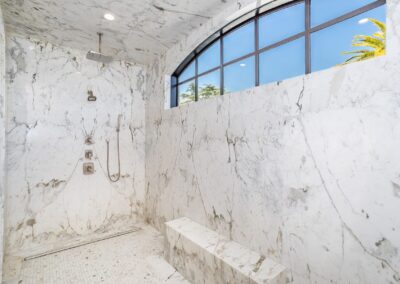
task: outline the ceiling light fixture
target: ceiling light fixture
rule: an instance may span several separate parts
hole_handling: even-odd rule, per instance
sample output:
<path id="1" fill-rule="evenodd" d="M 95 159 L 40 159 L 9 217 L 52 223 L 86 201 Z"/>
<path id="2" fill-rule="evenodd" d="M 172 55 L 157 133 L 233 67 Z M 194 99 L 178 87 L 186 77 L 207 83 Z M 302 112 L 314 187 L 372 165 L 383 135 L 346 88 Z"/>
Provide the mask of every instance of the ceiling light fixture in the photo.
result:
<path id="1" fill-rule="evenodd" d="M 368 18 L 364 18 L 358 21 L 359 24 L 364 24 L 368 23 L 369 19 Z"/>
<path id="2" fill-rule="evenodd" d="M 105 19 L 109 21 L 114 21 L 115 20 L 115 16 L 113 14 L 109 13 L 105 13 L 104 15 L 104 19 Z"/>
<path id="3" fill-rule="evenodd" d="M 246 64 L 242 63 L 241 65 L 240 63 L 240 67 L 246 67 Z"/>

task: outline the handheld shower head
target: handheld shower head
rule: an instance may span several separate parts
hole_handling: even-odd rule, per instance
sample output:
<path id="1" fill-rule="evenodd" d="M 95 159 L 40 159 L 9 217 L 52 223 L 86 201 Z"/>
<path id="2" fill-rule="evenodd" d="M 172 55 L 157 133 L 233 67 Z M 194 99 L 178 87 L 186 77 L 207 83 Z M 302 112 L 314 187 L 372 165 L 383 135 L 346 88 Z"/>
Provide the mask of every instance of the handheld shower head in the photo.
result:
<path id="1" fill-rule="evenodd" d="M 91 60 L 106 64 L 112 62 L 113 60 L 114 59 L 110 56 L 109 56 L 102 54 L 101 50 L 102 36 L 103 35 L 102 33 L 98 33 L 99 39 L 99 52 L 93 51 L 92 50 L 87 53 L 86 58 L 89 60 Z"/>

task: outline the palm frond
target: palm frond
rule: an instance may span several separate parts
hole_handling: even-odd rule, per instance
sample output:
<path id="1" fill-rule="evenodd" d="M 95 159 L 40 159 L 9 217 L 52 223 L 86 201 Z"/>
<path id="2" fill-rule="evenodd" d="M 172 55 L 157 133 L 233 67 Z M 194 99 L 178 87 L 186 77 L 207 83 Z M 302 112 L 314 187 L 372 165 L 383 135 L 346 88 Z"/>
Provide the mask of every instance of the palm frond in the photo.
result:
<path id="1" fill-rule="evenodd" d="M 348 64 L 348 63 L 361 61 L 383 55 L 386 53 L 386 24 L 375 19 L 369 18 L 368 20 L 375 25 L 378 29 L 378 31 L 371 35 L 356 35 L 353 37 L 352 46 L 355 47 L 361 47 L 366 49 L 357 50 L 346 52 L 342 52 L 343 55 L 351 55 L 351 57 L 345 60 L 344 64 Z"/>
<path id="2" fill-rule="evenodd" d="M 385 39 L 385 33 L 384 33 L 380 31 L 376 32 L 373 34 L 374 37 L 382 39 Z"/>
<path id="3" fill-rule="evenodd" d="M 368 18 L 368 20 L 374 24 L 383 34 L 386 34 L 386 24 L 378 20 L 372 18 Z"/>

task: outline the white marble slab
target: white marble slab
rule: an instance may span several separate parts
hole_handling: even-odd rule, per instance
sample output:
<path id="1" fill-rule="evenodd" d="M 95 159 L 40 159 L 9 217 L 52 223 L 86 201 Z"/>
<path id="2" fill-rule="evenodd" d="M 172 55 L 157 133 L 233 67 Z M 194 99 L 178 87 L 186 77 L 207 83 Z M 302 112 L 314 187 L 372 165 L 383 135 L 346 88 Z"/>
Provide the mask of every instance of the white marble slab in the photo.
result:
<path id="1" fill-rule="evenodd" d="M 187 218 L 179 218 L 165 224 L 166 234 L 165 251 L 166 259 L 182 274 L 193 283 L 286 283 L 285 267 L 267 257 L 254 252 L 243 246 Z"/>
<path id="2" fill-rule="evenodd" d="M 6 219 L 7 249 L 9 253 L 48 248 L 50 244 L 126 227 L 145 211 L 146 219 L 161 230 L 166 221 L 186 216 L 263 255 L 271 255 L 288 268 L 288 283 L 399 283 L 400 249 L 399 197 L 400 179 L 399 149 L 400 89 L 400 4 L 398 0 L 388 0 L 388 55 L 380 59 L 333 69 L 170 110 L 164 112 L 165 79 L 199 43 L 252 1 L 230 1 L 220 14 L 204 23 L 177 43 L 169 42 L 167 53 L 138 52 L 133 59 L 157 57 L 145 73 L 143 67 L 115 61 L 108 69 L 85 61 L 84 52 L 10 35 L 7 51 L 9 88 L 7 132 L 8 176 L 7 212 Z M 47 36 L 55 42 L 87 49 L 95 47 L 94 30 L 73 33 L 59 20 L 49 25 L 50 18 L 37 17 L 36 1 L 5 1 L 12 5 L 24 5 L 22 17 L 15 17 L 13 26 L 18 33 L 28 33 L 31 14 L 39 21 L 32 32 L 33 37 Z M 120 112 L 124 116 L 121 136 L 123 157 L 123 180 L 117 185 L 108 183 L 105 170 L 105 139 L 109 138 L 115 146 L 116 115 Z M 84 149 L 94 149 L 96 174 L 92 177 L 81 176 Z M 88 89 L 93 89 L 100 99 L 97 104 L 86 104 L 83 97 Z M 106 42 L 106 51 L 116 55 L 125 53 L 117 39 L 117 46 Z M 62 6 L 43 5 L 43 14 L 63 13 Z M 82 140 L 94 129 L 95 144 L 89 148 L 82 144 Z M 143 36 L 151 51 L 159 41 Z M 215 259 L 206 259 L 203 263 L 210 265 Z M 81 10 L 80 17 L 87 17 L 87 11 Z M 113 173 L 116 167 L 114 154 L 112 165 Z"/>
<path id="3" fill-rule="evenodd" d="M 0 8 L 0 244 L 4 244 L 4 206 L 5 184 L 5 135 L 6 137 L 5 128 L 5 108 L 6 104 L 5 83 L 5 64 L 6 66 L 5 57 L 5 32 L 4 28 L 3 15 L 1 7 Z M 0 248 L 0 283 L 3 267 L 3 258 L 4 250 L 3 245 Z"/>
<path id="4" fill-rule="evenodd" d="M 181 60 L 225 18 L 214 19 L 171 49 L 161 58 L 153 62 L 148 79 L 146 113 L 146 215 L 150 222 L 162 231 L 165 222 L 185 216 L 263 255 L 271 255 L 288 269 L 288 282 L 301 283 L 400 283 L 400 277 L 400 200 L 399 196 L 400 174 L 400 90 L 400 36 L 400 1 L 389 0 L 387 4 L 388 18 L 387 56 L 370 61 L 335 68 L 305 76 L 183 106 L 164 111 L 164 82 L 160 75 L 171 74 Z"/>
<path id="5" fill-rule="evenodd" d="M 7 180 L 6 249 L 8 254 L 17 255 L 41 252 L 77 238 L 127 230 L 143 213 L 144 193 L 144 142 L 145 138 L 144 119 L 144 82 L 146 74 L 143 67 L 119 61 L 106 66 L 85 59 L 85 52 L 58 46 L 9 34 L 7 38 L 7 79 L 8 83 L 7 118 Z M 112 176 L 118 172 L 117 137 L 117 117 L 122 114 L 120 138 L 121 180 L 112 184 L 107 177 L 107 152 L 106 141 L 110 139 L 110 169 Z M 94 175 L 83 175 L 84 162 L 94 162 Z M 96 102 L 87 102 L 88 90 L 92 91 L 97 98 Z M 86 150 L 92 150 L 94 155 L 91 161 L 84 157 Z M 93 144 L 88 146 L 85 142 L 88 136 L 92 136 Z"/>

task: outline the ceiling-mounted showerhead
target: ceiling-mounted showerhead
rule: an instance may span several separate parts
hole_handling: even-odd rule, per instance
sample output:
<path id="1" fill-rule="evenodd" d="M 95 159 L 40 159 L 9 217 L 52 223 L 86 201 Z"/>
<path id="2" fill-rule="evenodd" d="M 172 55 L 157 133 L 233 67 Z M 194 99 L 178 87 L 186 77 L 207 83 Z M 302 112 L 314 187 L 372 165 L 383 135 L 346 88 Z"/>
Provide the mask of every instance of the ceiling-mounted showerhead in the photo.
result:
<path id="1" fill-rule="evenodd" d="M 89 60 L 93 60 L 104 64 L 109 63 L 113 61 L 113 59 L 111 56 L 107 56 L 101 53 L 102 34 L 103 33 L 98 33 L 99 41 L 99 52 L 93 51 L 89 51 L 87 54 L 86 58 Z"/>
<path id="2" fill-rule="evenodd" d="M 106 64 L 112 62 L 113 60 L 114 59 L 110 56 L 107 56 L 97 52 L 93 51 L 89 51 L 86 56 L 88 60 L 91 60 Z"/>

